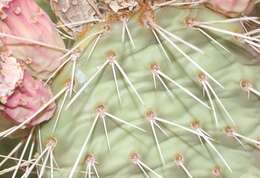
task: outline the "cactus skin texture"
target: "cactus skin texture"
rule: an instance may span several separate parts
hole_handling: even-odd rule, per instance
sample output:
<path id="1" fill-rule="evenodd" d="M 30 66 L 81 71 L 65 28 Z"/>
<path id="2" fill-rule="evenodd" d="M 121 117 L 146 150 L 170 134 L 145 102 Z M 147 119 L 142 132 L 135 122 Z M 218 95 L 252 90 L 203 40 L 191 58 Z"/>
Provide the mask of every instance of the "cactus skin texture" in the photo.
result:
<path id="1" fill-rule="evenodd" d="M 151 3 L 144 1 L 131 13 L 125 8 L 119 13 L 112 9 L 104 18 L 104 22 L 86 25 L 83 32 L 76 36 L 73 53 L 67 56 L 70 60 L 48 84 L 55 96 L 57 108 L 54 116 L 47 122 L 40 124 L 36 123 L 29 125 L 30 130 L 27 136 L 23 137 L 24 143 L 28 140 L 36 144 L 34 161 L 27 167 L 23 166 L 22 172 L 23 178 L 34 176 L 33 169 L 38 171 L 38 177 L 55 178 L 144 178 L 173 178 L 177 177 L 184 178 L 260 178 L 260 154 L 259 150 L 260 122 L 258 115 L 260 104 L 259 100 L 260 78 L 256 75 L 260 72 L 259 55 L 251 54 L 243 35 L 239 37 L 213 30 L 219 29 L 237 34 L 244 34 L 244 29 L 238 20 L 233 23 L 227 22 L 232 13 L 241 14 L 246 8 L 237 10 L 236 4 L 220 10 L 208 7 L 208 3 L 194 6 L 172 6 L 166 5 L 155 9 L 151 8 Z M 213 29 L 207 28 L 209 22 L 220 21 L 225 23 L 212 23 Z M 36 75 L 35 82 L 39 82 L 41 77 Z M 0 154 L 8 154 L 4 147 Z M 48 109 L 42 112 L 40 116 L 48 113 Z M 238 0 L 229 2 L 242 3 Z M 32 98 L 37 98 L 39 92 Z M 26 152 L 30 154 L 29 146 Z M 14 165 L 20 165 L 17 160 Z M 214 1 L 215 5 L 221 1 Z"/>

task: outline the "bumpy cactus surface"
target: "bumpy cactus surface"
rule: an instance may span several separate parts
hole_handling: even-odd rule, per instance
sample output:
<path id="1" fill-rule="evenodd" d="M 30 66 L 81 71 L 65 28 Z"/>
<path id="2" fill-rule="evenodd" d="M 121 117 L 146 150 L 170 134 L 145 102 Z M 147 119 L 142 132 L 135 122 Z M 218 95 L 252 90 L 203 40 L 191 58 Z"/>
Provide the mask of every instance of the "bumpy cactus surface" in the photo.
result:
<path id="1" fill-rule="evenodd" d="M 242 1 L 238 0 L 226 1 L 184 1 L 106 0 L 100 1 L 88 0 L 84 1 L 64 0 L 45 2 L 39 1 L 44 9 L 53 9 L 50 15 L 56 14 L 57 27 L 33 0 L 12 0 L 1 2 L 1 8 L 4 15 L 0 24 L 0 35 L 3 39 L 0 62 L 2 72 L 0 76 L 1 117 L 0 136 L 3 140 L 0 149 L 0 177 L 91 178 L 95 177 L 114 178 L 140 178 L 144 177 L 169 178 L 181 177 L 196 178 L 256 178 L 260 177 L 260 123 L 258 112 L 260 105 L 259 98 L 260 94 L 259 63 L 260 58 L 259 18 L 256 14 L 257 1 Z M 32 8 L 39 9 L 43 17 L 38 22 L 40 26 L 33 24 L 31 29 L 23 19 L 34 14 L 34 11 L 25 11 Z M 20 4 L 23 20 L 11 14 Z M 11 22 L 25 25 L 19 29 L 19 24 L 6 31 L 4 27 Z M 16 48 L 9 43 L 14 40 L 23 44 Z M 41 30 L 43 26 L 50 31 Z M 32 28 L 41 29 L 33 32 Z"/>

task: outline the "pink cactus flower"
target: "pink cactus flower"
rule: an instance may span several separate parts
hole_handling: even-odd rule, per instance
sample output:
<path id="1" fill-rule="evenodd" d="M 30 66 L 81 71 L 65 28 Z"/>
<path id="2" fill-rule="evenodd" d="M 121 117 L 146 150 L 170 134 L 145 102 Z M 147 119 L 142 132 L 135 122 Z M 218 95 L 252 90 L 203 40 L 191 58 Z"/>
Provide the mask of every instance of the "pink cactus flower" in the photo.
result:
<path id="1" fill-rule="evenodd" d="M 31 116 L 53 97 L 53 95 L 49 87 L 44 85 L 44 83 L 40 80 L 35 79 L 28 73 L 30 72 L 25 71 L 24 76 L 22 83 L 15 90 L 13 94 L 9 97 L 8 98 L 6 102 L 3 106 L 2 108 L 2 112 L 6 117 L 6 119 L 18 124 L 29 118 Z M 48 106 L 45 110 L 33 119 L 28 125 L 30 126 L 37 125 L 41 123 L 50 119 L 54 114 L 56 108 L 56 104 L 52 102 L 52 104 Z"/>
<path id="2" fill-rule="evenodd" d="M 39 77 L 44 79 L 48 77 L 64 60 L 60 58 L 63 56 L 65 50 L 65 46 L 63 41 L 60 37 L 54 25 L 46 13 L 38 6 L 34 0 L 9 0 L 5 1 L 1 1 L 0 6 L 0 49 L 2 46 L 2 50 L 8 50 L 15 57 L 20 60 L 23 60 L 27 65 L 31 72 Z"/>
<path id="3" fill-rule="evenodd" d="M 22 68 L 20 64 L 17 62 L 16 58 L 12 57 L 3 54 L 1 55 L 0 56 L 0 103 L 6 103 L 7 97 L 11 95 L 14 91 L 17 86 L 22 82 L 24 73 Z"/>
<path id="4" fill-rule="evenodd" d="M 227 16 L 234 17 L 232 16 L 236 16 L 240 14 L 246 14 L 251 8 L 251 0 L 209 0 L 208 3 L 209 7 Z"/>

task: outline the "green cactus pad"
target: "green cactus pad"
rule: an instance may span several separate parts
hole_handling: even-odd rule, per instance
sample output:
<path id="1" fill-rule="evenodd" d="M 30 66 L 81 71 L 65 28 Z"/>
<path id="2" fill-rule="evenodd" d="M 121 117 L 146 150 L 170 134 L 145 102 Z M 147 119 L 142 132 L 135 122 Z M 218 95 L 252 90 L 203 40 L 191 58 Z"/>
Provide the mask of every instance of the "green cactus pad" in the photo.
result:
<path id="1" fill-rule="evenodd" d="M 158 34 L 171 61 L 167 61 L 167 58 L 151 30 L 140 22 L 142 12 L 133 16 L 126 22 L 134 42 L 134 48 L 126 31 L 124 43 L 122 40 L 122 21 L 114 21 L 96 25 L 77 41 L 85 40 L 80 46 L 81 57 L 77 61 L 75 77 L 76 81 L 75 92 L 71 98 L 67 98 L 54 133 L 52 131 L 58 114 L 50 121 L 40 128 L 43 146 L 47 145 L 49 138 L 55 138 L 58 142 L 53 152 L 59 167 L 54 173 L 56 178 L 68 177 L 77 158 L 84 142 L 88 135 L 97 113 L 96 108 L 101 105 L 106 108 L 106 112 L 136 126 L 147 130 L 143 132 L 126 124 L 116 121 L 110 117 L 105 117 L 111 149 L 109 152 L 108 148 L 101 116 L 100 117 L 77 166 L 73 177 L 80 178 L 85 176 L 86 164 L 86 158 L 88 154 L 93 154 L 98 162 L 96 166 L 100 177 L 107 178 L 141 178 L 145 176 L 137 165 L 133 164 L 129 157 L 130 153 L 138 153 L 142 161 L 157 173 L 166 178 L 187 177 L 183 169 L 175 164 L 175 155 L 180 152 L 184 158 L 184 165 L 193 177 L 205 178 L 214 177 L 212 172 L 216 166 L 220 167 L 221 177 L 234 178 L 258 178 L 260 174 L 260 154 L 255 145 L 242 139 L 243 147 L 232 137 L 228 137 L 225 131 L 225 126 L 231 126 L 240 134 L 255 140 L 259 135 L 260 123 L 258 112 L 260 105 L 259 98 L 251 93 L 249 100 L 246 93 L 240 86 L 240 80 L 249 80 L 255 89 L 260 89 L 260 80 L 258 76 L 260 69 L 259 65 L 251 65 L 256 61 L 236 39 L 216 32 L 207 31 L 211 36 L 224 46 L 229 52 L 225 51 L 218 45 L 197 30 L 187 27 L 186 20 L 192 18 L 200 21 L 223 20 L 223 17 L 203 7 L 203 5 L 193 9 L 187 8 L 165 7 L 155 11 L 155 21 L 158 25 L 199 48 L 204 54 L 199 53 L 177 40 L 172 40 L 175 44 L 219 82 L 223 85 L 224 89 L 208 78 L 208 81 L 233 119 L 236 125 L 232 123 L 218 103 L 216 99 L 213 99 L 219 123 L 218 127 L 215 126 L 213 112 L 194 99 L 172 83 L 162 78 L 172 95 L 170 95 L 157 77 L 157 88 L 154 87 L 151 65 L 156 64 L 160 66 L 160 71 L 186 88 L 199 98 L 210 106 L 210 102 L 207 95 L 203 96 L 203 89 L 198 77 L 201 71 L 192 64 L 177 50 L 172 47 L 163 37 Z M 192 122 L 199 121 L 201 127 L 214 138 L 212 142 L 225 159 L 233 172 L 229 172 L 222 160 L 204 140 L 204 147 L 197 136 L 177 127 L 157 122 L 169 136 L 164 135 L 155 125 L 156 132 L 165 163 L 163 164 L 158 151 L 149 120 L 145 117 L 148 111 L 156 112 L 159 118 L 190 128 Z M 135 91 L 116 66 L 115 68 L 121 100 L 120 102 L 117 92 L 111 64 L 107 65 L 89 84 L 74 102 L 67 108 L 69 103 L 106 61 L 109 54 L 115 54 L 116 60 L 127 76 L 136 90 Z M 71 77 L 72 63 L 69 63 L 59 74 L 53 82 L 52 87 L 56 93 L 66 86 Z M 236 32 L 242 31 L 239 23 L 223 24 L 217 27 Z M 92 54 L 88 57 L 94 44 L 99 35 L 90 36 L 104 29 L 108 30 L 101 35 Z M 51 174 L 50 169 L 46 169 L 45 174 L 49 178 Z M 150 177 L 156 177 L 152 172 L 146 169 Z M 144 104 L 143 105 L 135 92 L 139 93 Z M 58 101 L 61 108 L 63 97 Z"/>

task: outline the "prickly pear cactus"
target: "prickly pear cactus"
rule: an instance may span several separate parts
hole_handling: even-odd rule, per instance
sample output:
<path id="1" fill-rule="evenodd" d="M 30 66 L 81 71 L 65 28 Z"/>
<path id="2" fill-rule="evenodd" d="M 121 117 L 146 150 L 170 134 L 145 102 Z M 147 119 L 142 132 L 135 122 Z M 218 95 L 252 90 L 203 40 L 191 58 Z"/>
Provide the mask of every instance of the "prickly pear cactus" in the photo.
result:
<path id="1" fill-rule="evenodd" d="M 31 62 L 23 63 L 24 73 L 22 81 L 14 87 L 15 79 L 10 87 L 8 82 L 2 82 L 3 88 L 1 104 L 3 126 L 0 137 L 18 138 L 18 142 L 10 147 L 10 152 L 1 152 L 0 166 L 11 164 L 8 168 L 1 167 L 0 176 L 9 173 L 8 177 L 18 177 L 27 178 L 33 176 L 51 178 L 91 178 L 95 177 L 114 178 L 140 178 L 145 177 L 170 178 L 174 177 L 203 178 L 256 178 L 260 177 L 260 121 L 258 116 L 260 89 L 260 80 L 257 74 L 260 72 L 259 60 L 260 54 L 259 17 L 250 15 L 255 12 L 256 1 L 219 1 L 154 1 L 120 0 L 86 1 L 79 2 L 92 11 L 88 18 L 84 12 L 70 13 L 83 8 L 77 1 L 49 1 L 53 11 L 63 23 L 56 25 L 57 30 L 45 33 L 49 38 L 37 38 L 40 34 L 19 48 L 19 51 L 28 51 L 28 45 L 37 52 L 39 45 L 52 59 L 46 59 L 47 63 L 53 61 L 51 68 L 37 67 L 33 64 L 44 64 L 43 54 L 38 58 L 25 52 L 23 56 L 32 56 Z M 21 1 L 15 0 L 3 5 L 2 11 L 6 13 L 1 25 L 13 20 L 7 19 L 13 2 L 22 4 L 24 9 L 29 9 L 32 0 Z M 3 40 L 3 62 L 5 56 L 17 58 L 22 61 L 16 54 L 15 49 Z M 31 36 L 15 36 L 12 30 L 0 32 L 1 35 L 8 39 L 24 41 Z M 57 33 L 66 41 L 75 41 L 73 45 L 67 44 L 67 48 L 63 48 Z M 47 17 L 40 20 L 53 29 L 53 25 Z M 10 77 L 7 72 L 0 75 L 4 79 Z M 54 49 L 53 43 L 60 47 Z M 44 77 L 38 73 L 43 70 Z M 10 127 L 10 121 L 14 123 Z"/>

